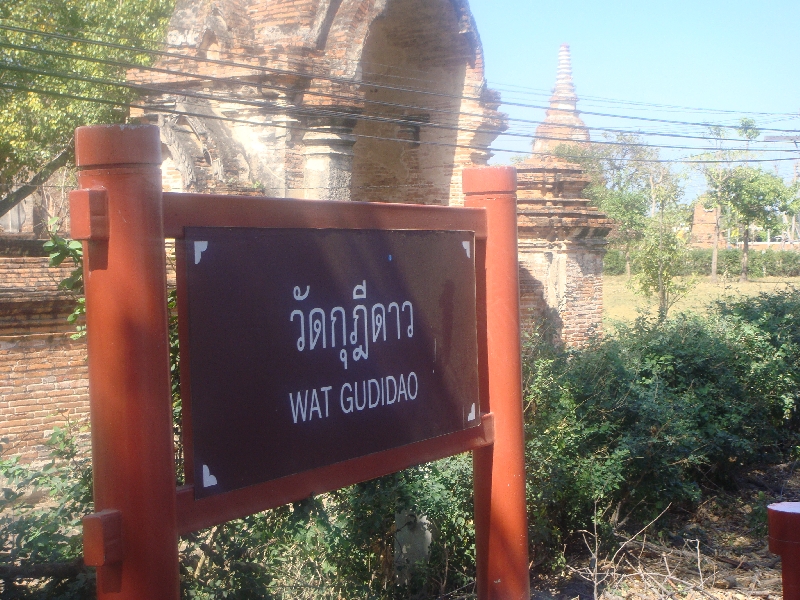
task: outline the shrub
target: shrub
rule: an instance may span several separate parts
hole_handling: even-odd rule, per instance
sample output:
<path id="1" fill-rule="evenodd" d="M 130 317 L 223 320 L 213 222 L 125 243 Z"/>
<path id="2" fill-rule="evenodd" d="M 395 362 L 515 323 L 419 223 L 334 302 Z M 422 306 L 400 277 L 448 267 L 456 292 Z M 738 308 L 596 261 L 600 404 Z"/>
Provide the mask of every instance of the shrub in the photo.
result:
<path id="1" fill-rule="evenodd" d="M 800 252 L 792 251 L 769 250 L 757 251 L 750 251 L 749 260 L 749 271 L 753 277 L 800 277 Z M 698 275 L 711 275 L 712 249 L 690 249 L 680 267 L 678 274 L 683 276 Z M 718 254 L 718 271 L 719 275 L 726 273 L 730 276 L 738 276 L 741 270 L 741 250 L 735 249 L 719 249 Z M 625 273 L 625 263 L 622 251 L 611 248 L 604 257 L 603 272 L 608 275 L 620 275 Z M 634 262 L 632 266 L 633 273 L 637 273 L 637 266 Z"/>
<path id="2" fill-rule="evenodd" d="M 0 571 L 4 576 L 3 598 L 58 599 L 73 600 L 94 598 L 94 573 L 83 567 L 82 552 L 81 518 L 92 511 L 91 465 L 85 448 L 79 446 L 77 437 L 78 425 L 73 423 L 65 428 L 56 428 L 48 443 L 51 448 L 50 461 L 42 466 L 23 465 L 16 456 L 0 459 L 0 475 L 2 479 L 2 497 L 0 501 Z M 14 577 L 7 576 L 14 573 L 26 575 L 25 584 L 18 585 Z M 43 574 L 58 572 L 59 577 L 44 577 Z"/>
<path id="3" fill-rule="evenodd" d="M 777 456 L 794 437 L 794 415 L 800 389 L 800 361 L 797 318 L 800 314 L 800 292 L 790 292 L 720 305 L 707 317 L 683 314 L 660 323 L 643 318 L 580 351 L 566 352 L 548 348 L 536 340 L 527 358 L 526 406 L 529 522 L 531 539 L 541 560 L 554 560 L 572 532 L 588 526 L 599 506 L 609 527 L 645 522 L 671 503 L 690 505 L 701 499 L 704 484 L 712 481 L 725 484 L 741 466 Z"/>
<path id="4" fill-rule="evenodd" d="M 606 253 L 603 260 L 603 273 L 610 275 L 620 275 L 625 274 L 625 259 L 623 251 L 616 249 L 609 249 Z"/>

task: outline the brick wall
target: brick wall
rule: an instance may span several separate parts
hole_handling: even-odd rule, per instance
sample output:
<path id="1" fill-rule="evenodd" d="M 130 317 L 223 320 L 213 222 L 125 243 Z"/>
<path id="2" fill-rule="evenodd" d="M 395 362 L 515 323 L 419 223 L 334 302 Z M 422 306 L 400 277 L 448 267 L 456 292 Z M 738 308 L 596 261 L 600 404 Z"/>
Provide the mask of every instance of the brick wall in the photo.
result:
<path id="1" fill-rule="evenodd" d="M 705 209 L 700 201 L 695 206 L 693 216 L 690 245 L 696 248 L 713 248 L 715 235 L 716 221 L 719 209 Z M 721 240 L 717 240 L 718 245 Z"/>
<path id="2" fill-rule="evenodd" d="M 541 322 L 547 327 L 556 342 L 571 347 L 581 347 L 593 336 L 602 332 L 602 261 L 604 250 L 603 245 L 585 246 L 580 244 L 555 247 L 545 247 L 541 240 L 521 239 L 520 244 L 520 300 L 523 326 Z"/>
<path id="3" fill-rule="evenodd" d="M 20 454 L 24 460 L 47 459 L 48 450 L 44 443 L 51 435 L 54 427 L 87 420 L 89 408 L 85 342 L 71 339 L 75 327 L 65 321 L 76 303 L 71 293 L 58 289 L 58 283 L 71 272 L 73 266 L 65 264 L 58 268 L 48 267 L 48 257 L 40 256 L 43 240 L 0 238 L 0 301 L 0 437 L 4 453 Z"/>
<path id="4" fill-rule="evenodd" d="M 504 115 L 497 112 L 499 97 L 486 89 L 482 46 L 466 0 L 342 0 L 335 2 L 316 0 L 221 0 L 213 5 L 187 0 L 178 0 L 168 29 L 167 46 L 176 54 L 234 60 L 238 66 L 193 61 L 178 56 L 162 57 L 157 65 L 172 73 L 131 70 L 127 76 L 131 82 L 168 85 L 169 91 L 148 101 L 199 115 L 227 115 L 240 120 L 234 124 L 200 116 L 184 117 L 133 110 L 131 116 L 159 124 L 164 142 L 164 189 L 222 193 L 258 193 L 275 197 L 351 199 L 365 201 L 462 204 L 461 171 L 465 166 L 486 164 L 490 155 L 488 147 L 505 126 Z M 264 123 L 263 108 L 223 100 L 229 96 L 273 104 L 268 125 Z M 214 75 L 226 79 L 201 83 L 182 73 Z M 186 97 L 182 90 L 214 95 L 214 99 Z M 333 76 L 341 80 L 307 76 L 310 72 Z M 345 191 L 326 194 L 334 182 Z M 257 65 L 267 70 L 251 70 L 245 65 Z M 342 136 L 351 144 L 340 144 Z M 327 153 L 332 160 L 319 159 Z"/>
<path id="5" fill-rule="evenodd" d="M 64 427 L 68 423 L 88 422 L 89 409 L 88 392 L 88 378 L 85 341 L 72 340 L 68 332 L 56 334 L 35 334 L 12 336 L 0 336 L 0 417 L 0 439 L 5 438 L 3 442 L 3 454 L 20 454 L 24 460 L 47 459 L 48 449 L 45 444 L 56 426 Z"/>

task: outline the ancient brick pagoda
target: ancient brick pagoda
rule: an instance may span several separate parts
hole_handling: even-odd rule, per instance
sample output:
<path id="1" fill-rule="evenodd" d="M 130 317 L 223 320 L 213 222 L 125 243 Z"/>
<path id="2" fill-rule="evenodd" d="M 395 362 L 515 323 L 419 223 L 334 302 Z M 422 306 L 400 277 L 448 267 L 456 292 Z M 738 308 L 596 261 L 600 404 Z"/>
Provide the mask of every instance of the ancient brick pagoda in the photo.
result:
<path id="1" fill-rule="evenodd" d="M 531 323 L 544 319 L 552 328 L 553 337 L 568 346 L 579 346 L 602 329 L 602 263 L 611 221 L 581 195 L 591 181 L 579 165 L 554 155 L 555 148 L 564 144 L 589 143 L 589 133 L 577 110 L 577 98 L 572 80 L 569 47 L 562 44 L 559 53 L 557 80 L 544 121 L 537 128 L 532 155 L 518 166 L 518 222 L 521 298 L 524 321 Z"/>
<path id="2" fill-rule="evenodd" d="M 150 107 L 133 115 L 160 127 L 164 146 L 164 186 L 170 191 L 255 193 L 278 197 L 461 205 L 461 170 L 466 166 L 485 165 L 490 157 L 488 147 L 505 127 L 504 115 L 496 111 L 500 97 L 485 86 L 482 45 L 466 0 L 215 0 L 178 0 L 168 31 L 166 50 L 172 55 L 162 57 L 155 67 L 169 71 L 131 70 L 128 80 L 158 89 L 143 99 Z"/>

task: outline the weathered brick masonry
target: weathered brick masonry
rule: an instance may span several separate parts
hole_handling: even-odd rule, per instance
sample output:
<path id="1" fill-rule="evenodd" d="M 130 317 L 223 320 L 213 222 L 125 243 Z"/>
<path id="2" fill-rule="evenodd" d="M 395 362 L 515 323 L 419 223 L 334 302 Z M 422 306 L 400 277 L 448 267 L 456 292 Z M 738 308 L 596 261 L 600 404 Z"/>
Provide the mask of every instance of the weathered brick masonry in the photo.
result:
<path id="1" fill-rule="evenodd" d="M 499 96 L 485 86 L 482 46 L 466 0 L 204 0 L 178 0 L 167 37 L 167 49 L 174 55 L 162 58 L 156 66 L 169 72 L 129 71 L 128 80 L 164 90 L 146 97 L 150 110 L 134 112 L 137 118 L 160 125 L 164 147 L 165 188 L 175 191 L 258 193 L 278 197 L 448 204 L 461 204 L 460 171 L 466 166 L 487 164 L 489 145 L 505 127 L 504 116 L 497 111 Z M 160 108 L 191 114 L 174 115 Z"/>
<path id="2" fill-rule="evenodd" d="M 563 144 L 581 144 L 589 141 L 589 134 L 577 110 L 577 98 L 572 81 L 569 48 L 565 45 L 560 48 L 557 81 L 545 120 L 537 129 L 531 157 L 518 165 L 518 217 L 521 302 L 524 324 L 540 323 L 544 320 L 551 328 L 555 340 L 569 346 L 582 346 L 593 336 L 602 332 L 602 268 L 607 236 L 613 223 L 581 196 L 590 180 L 578 165 L 553 155 L 554 149 Z"/>
<path id="3" fill-rule="evenodd" d="M 42 240 L 29 239 L 19 236 L 4 236 L 0 241 L 0 437 L 4 453 L 20 454 L 26 460 L 45 459 L 48 451 L 44 444 L 56 426 L 85 421 L 88 416 L 88 379 L 85 342 L 71 339 L 75 329 L 65 319 L 73 310 L 75 299 L 71 294 L 58 289 L 58 282 L 69 274 L 70 267 L 51 268 L 41 250 Z"/>

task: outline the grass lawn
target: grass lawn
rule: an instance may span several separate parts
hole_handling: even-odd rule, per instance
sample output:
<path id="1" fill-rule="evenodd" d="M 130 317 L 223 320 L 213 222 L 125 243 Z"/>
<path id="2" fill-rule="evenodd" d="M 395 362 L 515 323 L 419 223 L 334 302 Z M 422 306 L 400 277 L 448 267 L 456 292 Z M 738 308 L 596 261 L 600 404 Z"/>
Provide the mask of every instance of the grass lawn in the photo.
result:
<path id="1" fill-rule="evenodd" d="M 677 302 L 670 310 L 670 314 L 685 311 L 702 312 L 712 301 L 729 297 L 756 295 L 761 292 L 768 292 L 788 286 L 800 287 L 800 277 L 788 278 L 761 278 L 742 283 L 738 279 L 728 280 L 720 277 L 717 283 L 710 283 L 708 276 L 699 276 L 697 280 L 697 284 L 688 295 Z M 605 275 L 603 285 L 603 319 L 606 326 L 613 326 L 613 321 L 629 321 L 635 319 L 641 310 L 655 315 L 657 310 L 657 299 L 653 298 L 649 301 L 628 287 L 626 275 L 614 276 Z"/>

